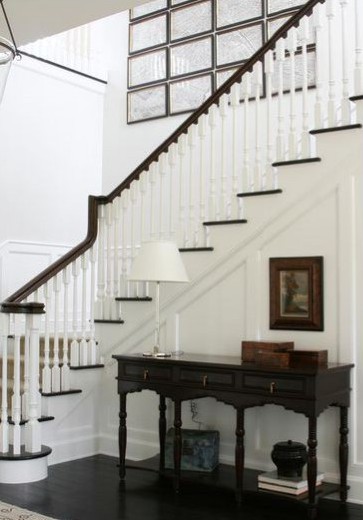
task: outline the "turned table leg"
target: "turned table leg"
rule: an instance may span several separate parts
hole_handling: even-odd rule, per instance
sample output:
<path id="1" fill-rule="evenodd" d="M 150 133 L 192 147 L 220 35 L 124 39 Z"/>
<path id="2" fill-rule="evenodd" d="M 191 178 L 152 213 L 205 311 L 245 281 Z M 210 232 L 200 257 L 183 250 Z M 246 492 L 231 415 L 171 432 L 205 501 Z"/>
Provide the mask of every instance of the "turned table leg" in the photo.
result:
<path id="1" fill-rule="evenodd" d="M 120 393 L 120 405 L 119 420 L 120 418 L 119 427 L 119 472 L 120 479 L 125 479 L 125 470 L 126 450 L 127 436 L 126 419 L 127 415 L 126 410 L 126 393 Z"/>
<path id="2" fill-rule="evenodd" d="M 308 496 L 309 500 L 308 511 L 308 516 L 309 520 L 312 520 L 316 518 L 317 511 L 316 502 L 316 488 L 317 466 L 317 456 L 316 452 L 317 444 L 317 421 L 316 417 L 309 417 L 309 425 L 308 448 L 307 470 L 308 488 Z"/>
<path id="3" fill-rule="evenodd" d="M 159 470 L 161 471 L 165 469 L 165 450 L 166 428 L 166 400 L 164 396 L 160 396 L 159 411 L 159 435 L 160 453 Z"/>
<path id="4" fill-rule="evenodd" d="M 236 499 L 238 504 L 241 503 L 242 498 L 243 486 L 244 458 L 245 454 L 244 443 L 244 437 L 245 433 L 244 424 L 244 409 L 237 409 L 236 426 L 235 464 L 236 478 Z"/>
<path id="5" fill-rule="evenodd" d="M 182 427 L 181 412 L 181 400 L 175 400 L 174 403 L 174 489 L 177 494 L 180 488 L 180 480 L 181 462 L 182 444 L 181 425 Z"/>
<path id="6" fill-rule="evenodd" d="M 346 502 L 348 490 L 347 481 L 348 454 L 349 449 L 348 440 L 348 435 L 349 431 L 348 424 L 348 408 L 344 406 L 340 406 L 340 427 L 339 431 L 340 435 L 339 454 L 340 476 L 340 498 L 342 502 Z"/>

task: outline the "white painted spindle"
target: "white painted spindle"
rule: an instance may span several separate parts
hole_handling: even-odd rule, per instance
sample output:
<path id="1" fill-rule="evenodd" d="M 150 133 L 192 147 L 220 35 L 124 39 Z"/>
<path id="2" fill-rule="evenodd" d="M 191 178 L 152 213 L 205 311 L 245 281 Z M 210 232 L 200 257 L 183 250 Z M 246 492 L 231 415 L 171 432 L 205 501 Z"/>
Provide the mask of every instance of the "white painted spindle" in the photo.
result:
<path id="1" fill-rule="evenodd" d="M 249 191 L 250 185 L 251 168 L 250 165 L 250 142 L 251 138 L 250 131 L 250 106 L 249 106 L 251 94 L 251 73 L 247 71 L 242 80 L 242 87 L 241 89 L 243 97 L 243 134 L 242 138 L 243 144 L 243 167 L 241 171 L 240 188 L 239 192 Z M 239 218 L 242 218 L 241 213 Z"/>
<path id="2" fill-rule="evenodd" d="M 137 229 L 138 231 L 137 220 L 138 217 L 137 212 L 138 188 L 138 181 L 133 181 L 130 187 L 130 199 L 131 203 L 130 212 L 130 249 L 129 268 L 128 272 L 130 272 L 131 266 L 133 262 L 137 255 Z M 134 297 L 139 297 L 139 282 L 129 282 L 130 286 L 130 295 Z"/>
<path id="3" fill-rule="evenodd" d="M 96 290 L 95 283 L 96 268 L 97 254 L 97 249 L 94 244 L 90 250 L 90 284 L 91 282 L 90 291 L 90 309 L 89 313 L 90 322 L 89 320 L 90 334 L 89 342 L 90 364 L 92 365 L 96 364 L 98 359 L 97 344 L 95 338 L 95 325 L 94 320 L 95 294 Z"/>
<path id="4" fill-rule="evenodd" d="M 186 152 L 186 139 L 183 133 L 178 140 L 179 171 L 179 230 L 179 239 L 180 247 L 185 247 L 186 243 L 186 221 L 185 194 L 184 171 L 184 160 Z"/>
<path id="5" fill-rule="evenodd" d="M 221 186 L 220 199 L 218 220 L 228 220 L 228 207 L 229 203 L 228 190 L 227 161 L 227 151 L 226 146 L 227 146 L 226 123 L 228 112 L 229 94 L 225 94 L 221 96 L 219 103 L 219 111 L 221 124 L 220 145 L 220 164 Z"/>
<path id="6" fill-rule="evenodd" d="M 105 276 L 104 247 L 105 225 L 105 205 L 100 205 L 98 209 L 98 261 L 97 268 L 98 266 L 97 279 L 97 317 L 101 319 L 105 318 L 104 317 L 105 297 Z"/>
<path id="7" fill-rule="evenodd" d="M 266 189 L 268 180 L 274 188 L 274 168 L 272 167 L 273 159 L 273 149 L 272 116 L 272 83 L 274 68 L 273 52 L 269 51 L 265 56 L 265 69 L 266 91 L 266 126 L 267 130 L 266 143 L 267 143 L 266 150 L 266 165 L 263 172 L 262 183 L 262 190 Z"/>
<path id="8" fill-rule="evenodd" d="M 307 46 L 309 39 L 309 17 L 305 17 L 301 20 L 300 27 L 300 38 L 302 50 L 302 111 L 303 115 L 302 122 L 301 153 L 302 158 L 306 158 L 310 157 L 309 113 L 308 94 L 308 71 L 307 50 Z"/>
<path id="9" fill-rule="evenodd" d="M 20 346 L 21 336 L 23 332 L 23 318 L 21 314 L 16 314 L 13 316 L 14 324 L 14 345 L 13 358 L 14 366 L 12 406 L 13 434 L 12 438 L 13 450 L 14 455 L 19 455 L 21 451 L 21 430 L 20 426 L 21 416 L 21 398 L 20 365 L 21 361 L 20 352 Z"/>
<path id="10" fill-rule="evenodd" d="M 341 111 L 341 125 L 349 125 L 351 121 L 351 110 L 349 96 L 350 96 L 349 87 L 349 67 L 348 40 L 347 17 L 347 10 L 348 0 L 340 0 L 340 4 L 341 10 L 340 9 L 341 30 L 342 64 L 342 88 Z"/>
<path id="11" fill-rule="evenodd" d="M 328 111 L 328 127 L 335 127 L 337 123 L 336 108 L 336 88 L 335 65 L 336 57 L 334 52 L 336 35 L 334 30 L 335 4 L 334 0 L 327 0 L 326 5 L 326 14 L 328 21 L 328 55 L 329 77 Z"/>
<path id="12" fill-rule="evenodd" d="M 88 363 L 88 354 L 87 331 L 87 275 L 89 255 L 88 251 L 82 254 L 81 259 L 82 284 L 81 301 L 81 339 L 79 347 L 80 355 L 80 365 L 85 367 Z M 110 300 L 110 298 L 107 299 Z"/>
<path id="13" fill-rule="evenodd" d="M 72 340 L 70 350 L 70 360 L 71 366 L 79 366 L 80 360 L 79 354 L 78 331 L 78 280 L 80 272 L 80 266 L 79 259 L 76 259 L 72 264 L 73 291 L 73 297 L 72 320 Z"/>
<path id="14" fill-rule="evenodd" d="M 261 91 L 262 83 L 262 62 L 257 62 L 254 67 L 253 76 L 253 89 L 255 96 L 254 105 L 255 103 L 255 154 L 254 161 L 255 165 L 253 174 L 252 169 L 251 171 L 250 184 L 249 182 L 251 192 L 255 191 L 257 185 L 259 190 L 263 189 L 262 188 L 262 171 L 261 148 L 260 108 Z"/>
<path id="15" fill-rule="evenodd" d="M 194 225 L 195 215 L 195 203 L 194 199 L 195 195 L 195 159 L 196 137 L 196 130 L 195 125 L 191 125 L 189 128 L 187 136 L 188 136 L 189 160 L 189 165 L 188 194 L 188 202 L 185 207 L 188 207 L 188 214 L 186 230 L 186 238 L 185 245 L 188 247 L 195 247 Z"/>
<path id="16" fill-rule="evenodd" d="M 159 237 L 162 241 L 166 236 L 166 230 L 165 226 L 166 222 L 166 218 L 165 203 L 166 205 L 164 190 L 165 186 L 166 172 L 167 163 L 166 162 L 166 154 L 162 153 L 159 157 L 158 162 L 159 184 Z"/>
<path id="17" fill-rule="evenodd" d="M 355 0 L 355 62 L 354 77 L 355 95 L 363 95 L 363 30 L 362 26 L 363 14 L 363 4 L 362 0 Z"/>
<path id="18" fill-rule="evenodd" d="M 9 449 L 9 435 L 8 412 L 8 396 L 7 392 L 8 386 L 8 341 L 10 322 L 10 318 L 8 314 L 1 314 L 0 318 L 1 320 L 1 343 L 2 365 L 2 389 L 1 412 L 0 435 L 0 453 L 6 453 Z"/>
<path id="19" fill-rule="evenodd" d="M 113 239 L 113 295 L 112 308 L 116 308 L 116 319 L 120 319 L 120 314 L 119 305 L 117 305 L 115 300 L 119 295 L 119 279 L 120 275 L 119 268 L 119 246 L 120 224 L 120 197 L 116 197 L 113 202 L 113 228 L 114 232 Z M 90 262 L 91 260 L 91 254 L 90 256 Z"/>
<path id="20" fill-rule="evenodd" d="M 25 427 L 25 448 L 27 452 L 34 453 L 41 451 L 41 437 L 40 424 L 38 420 L 39 414 L 38 400 L 39 386 L 39 337 L 40 315 L 34 314 L 26 315 L 26 327 L 29 332 L 29 350 L 30 354 L 29 359 L 29 392 L 28 421 Z"/>
<path id="21" fill-rule="evenodd" d="M 323 68 L 325 61 L 323 57 L 322 42 L 323 14 L 323 8 L 321 4 L 317 4 L 315 7 L 313 17 L 313 25 L 315 33 L 316 72 L 315 105 L 314 113 L 315 117 L 315 128 L 318 129 L 323 128 L 324 124 L 323 109 Z"/>
<path id="22" fill-rule="evenodd" d="M 60 392 L 61 388 L 60 368 L 59 363 L 59 338 L 60 316 L 60 308 L 59 304 L 61 284 L 61 278 L 59 273 L 53 279 L 54 314 L 53 316 L 54 320 L 54 327 L 53 350 L 53 365 L 51 369 L 51 378 L 52 392 Z M 30 360 L 31 358 L 32 353 L 30 351 Z"/>
<path id="23" fill-rule="evenodd" d="M 210 129 L 210 169 L 209 186 L 208 209 L 208 220 L 212 221 L 216 220 L 217 216 L 216 197 L 216 155 L 217 151 L 216 146 L 216 121 L 218 109 L 214 103 L 209 110 L 209 116 L 208 121 Z"/>
<path id="24" fill-rule="evenodd" d="M 127 289 L 128 289 L 127 276 L 127 229 L 127 217 L 129 201 L 129 190 L 124 190 L 121 195 L 122 213 L 122 258 L 121 271 L 122 275 L 121 280 L 121 292 L 120 294 L 125 297 L 128 296 Z"/>
<path id="25" fill-rule="evenodd" d="M 30 331 L 28 327 L 25 327 L 24 350 L 24 374 L 23 378 L 24 384 L 23 383 L 22 404 L 22 417 L 25 421 L 28 419 L 29 409 L 29 369 L 30 357 L 29 359 L 30 353 Z"/>
<path id="26" fill-rule="evenodd" d="M 168 232 L 169 239 L 173 241 L 176 240 L 175 231 L 175 210 L 177 206 L 175 194 L 176 182 L 176 169 L 175 169 L 177 158 L 177 146 L 174 142 L 169 148 L 168 153 L 169 175 L 169 234 Z"/>
<path id="27" fill-rule="evenodd" d="M 288 53 L 289 51 L 288 63 L 290 74 L 290 90 L 289 94 L 290 104 L 290 119 L 289 132 L 288 145 L 289 159 L 293 160 L 297 158 L 297 123 L 296 100 L 296 64 L 295 55 L 297 48 L 297 29 L 293 26 L 288 33 L 287 43 Z"/>
<path id="28" fill-rule="evenodd" d="M 51 282 L 49 281 L 44 284 L 43 289 L 44 296 L 45 302 L 45 309 L 44 332 L 44 365 L 42 371 L 42 389 L 43 393 L 51 393 L 51 379 L 50 356 L 50 328 L 51 306 L 51 298 L 52 294 L 51 287 Z"/>
<path id="29" fill-rule="evenodd" d="M 149 168 L 149 175 L 148 175 L 150 195 L 150 239 L 155 240 L 157 236 L 156 233 L 156 216 L 157 212 L 156 191 L 156 164 L 152 163 Z"/>
<path id="30" fill-rule="evenodd" d="M 278 75 L 278 125 L 276 147 L 276 155 L 278 161 L 283 161 L 285 158 L 285 124 L 284 101 L 284 76 L 285 54 L 285 48 L 286 46 L 285 39 L 281 38 L 276 45 L 276 56 Z"/>
<path id="31" fill-rule="evenodd" d="M 207 227 L 202 225 L 206 217 L 205 185 L 206 181 L 205 170 L 205 146 L 207 126 L 207 116 L 204 113 L 198 120 L 199 149 L 199 224 L 196 220 L 195 231 L 195 241 L 198 246 L 200 239 L 199 235 L 201 227 L 205 229 Z M 206 238 L 204 235 L 204 245 L 206 245 Z"/>
<path id="32" fill-rule="evenodd" d="M 68 391 L 70 388 L 70 379 L 69 356 L 69 289 L 71 281 L 71 268 L 69 264 L 62 272 L 63 284 L 63 329 L 63 354 L 61 372 L 61 391 Z"/>
<path id="33" fill-rule="evenodd" d="M 113 230 L 113 204 L 106 204 L 105 213 L 105 222 L 106 228 L 105 232 L 106 236 L 106 249 L 104 253 L 106 254 L 106 259 L 105 263 L 106 271 L 106 282 L 105 301 L 103 314 L 103 318 L 108 320 L 112 319 L 112 301 L 113 291 L 112 287 L 113 279 L 113 271 L 112 252 Z"/>

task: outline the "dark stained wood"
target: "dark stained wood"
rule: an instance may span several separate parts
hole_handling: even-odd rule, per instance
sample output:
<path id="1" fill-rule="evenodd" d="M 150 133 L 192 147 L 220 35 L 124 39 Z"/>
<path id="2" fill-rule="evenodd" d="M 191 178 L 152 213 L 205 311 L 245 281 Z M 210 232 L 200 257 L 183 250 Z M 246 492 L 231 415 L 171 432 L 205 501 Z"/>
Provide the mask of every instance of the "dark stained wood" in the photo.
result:
<path id="1" fill-rule="evenodd" d="M 200 116 L 208 111 L 211 106 L 218 103 L 221 96 L 229 92 L 233 84 L 241 81 L 243 75 L 251 71 L 257 62 L 262 62 L 266 53 L 275 48 L 276 42 L 287 35 L 288 30 L 293 27 L 298 27 L 300 20 L 304 17 L 311 14 L 316 4 L 325 2 L 325 0 L 308 0 L 303 7 L 283 24 L 265 44 L 245 63 L 193 113 L 159 146 L 123 181 L 107 196 L 89 196 L 88 211 L 88 231 L 85 239 L 79 244 L 6 299 L 7 302 L 18 303 L 22 301 L 91 247 L 97 238 L 97 224 L 98 206 L 111 202 L 125 190 L 130 188 L 132 182 L 139 179 L 141 173 L 148 170 L 152 162 L 157 161 L 160 155 L 168 150 L 171 145 L 176 142 L 181 135 L 187 133 L 189 127 L 197 122 Z"/>
<path id="2" fill-rule="evenodd" d="M 225 225 L 242 224 L 246 224 L 248 220 L 244 219 L 239 219 L 237 220 L 230 220 L 216 221 L 212 221 L 204 222 L 203 225 L 206 226 L 214 226 Z"/>
<path id="3" fill-rule="evenodd" d="M 325 366 L 269 367 L 243 362 L 239 357 L 198 355 L 163 358 L 146 358 L 141 355 L 112 355 L 118 362 L 118 391 L 120 395 L 120 405 L 123 412 L 120 422 L 121 435 L 125 435 L 126 424 L 123 420 L 126 416 L 126 393 L 153 390 L 164 398 L 171 398 L 174 402 L 174 467 L 173 478 L 175 491 L 179 492 L 181 478 L 184 484 L 185 472 L 180 472 L 182 427 L 181 406 L 182 401 L 206 397 L 213 397 L 217 400 L 233 406 L 237 412 L 235 467 L 236 480 L 235 485 L 237 500 L 242 499 L 244 460 L 244 409 L 267 404 L 275 404 L 305 415 L 309 420 L 308 441 L 308 476 L 309 492 L 307 497 L 308 515 L 310 520 L 315 518 L 317 507 L 316 499 L 323 495 L 316 493 L 315 487 L 317 467 L 317 418 L 328 406 L 337 406 L 345 410 L 350 404 L 350 371 L 353 365 L 331 364 Z M 341 416 L 340 438 L 341 482 L 345 485 L 347 476 L 347 421 L 344 410 Z M 125 468 L 125 452 L 126 438 L 120 438 L 120 467 Z M 296 501 L 302 498 L 288 497 Z M 126 477 L 123 470 L 122 478 Z M 160 411 L 164 413 L 162 405 Z"/>
<path id="4" fill-rule="evenodd" d="M 362 128 L 362 124 L 352 124 L 350 125 L 346 125 L 334 127 L 327 128 L 315 129 L 310 131 L 310 134 L 315 135 L 325 133 L 342 131 L 356 129 Z"/>
<path id="5" fill-rule="evenodd" d="M 95 319 L 94 321 L 95 323 L 104 324 L 123 324 L 124 322 L 124 320 L 117 320 L 99 319 Z"/>
<path id="6" fill-rule="evenodd" d="M 119 428 L 119 451 L 120 455 L 119 476 L 122 481 L 125 477 L 125 464 L 126 454 L 127 432 L 126 419 L 127 415 L 126 408 L 126 404 L 127 392 L 120 394 L 120 408 L 119 417 L 120 421 Z"/>
<path id="7" fill-rule="evenodd" d="M 214 251 L 214 248 L 212 247 L 197 247 L 193 248 L 179 248 L 179 251 L 182 252 L 209 252 Z"/>
<path id="8" fill-rule="evenodd" d="M 0 484 L 0 499 L 4 501 L 59 520 L 240 520 L 302 520 L 304 516 L 304 508 L 292 500 L 281 500 L 277 503 L 274 496 L 258 493 L 259 501 L 255 499 L 256 495 L 252 495 L 244 500 L 243 508 L 239 511 L 233 498 L 234 466 L 220 466 L 215 474 L 220 478 L 212 492 L 210 487 L 195 479 L 184 486 L 176 501 L 171 489 L 171 480 L 164 477 L 160 478 L 158 473 L 159 463 L 156 457 L 153 471 L 139 469 L 143 464 L 146 468 L 145 461 L 134 463 L 128 462 L 129 469 L 125 492 L 120 490 L 116 458 L 104 455 L 94 456 L 50 466 L 48 479 L 26 484 Z M 321 498 L 319 502 L 319 520 L 361 520 L 363 516 L 363 506 L 355 504 L 341 504 L 337 501 Z M 256 482 L 256 476 L 245 471 L 245 491 L 251 482 Z M 232 483 L 231 487 L 222 485 L 222 481 Z"/>
<path id="9" fill-rule="evenodd" d="M 148 302 L 152 301 L 152 298 L 150 297 L 116 297 L 115 299 L 116 301 L 125 302 Z"/>
<path id="10" fill-rule="evenodd" d="M 3 302 L 0 306 L 0 312 L 10 314 L 12 313 L 17 314 L 44 314 L 44 304 L 35 302 L 23 303 Z"/>
<path id="11" fill-rule="evenodd" d="M 339 461 L 341 479 L 340 482 L 340 497 L 341 501 L 346 502 L 347 498 L 348 491 L 347 480 L 348 456 L 349 455 L 348 436 L 349 431 L 348 424 L 348 407 L 340 407 L 340 428 Z"/>
<path id="12" fill-rule="evenodd" d="M 248 192 L 239 193 L 238 192 L 237 197 L 250 197 L 261 196 L 278 194 L 282 193 L 282 189 L 276 189 L 272 190 L 266 190 L 262 191 Z"/>
<path id="13" fill-rule="evenodd" d="M 160 455 L 160 459 L 159 470 L 161 471 L 165 469 L 165 452 L 166 430 L 167 426 L 166 415 L 166 400 L 164 396 L 160 396 L 159 409 L 159 433 Z"/>
<path id="14" fill-rule="evenodd" d="M 42 392 L 41 395 L 45 397 L 51 397 L 67 395 L 73 394 L 82 393 L 82 390 L 80 389 L 71 389 L 66 391 L 52 392 L 46 393 Z"/>
<path id="15" fill-rule="evenodd" d="M 321 162 L 321 158 L 317 157 L 313 158 L 309 158 L 292 160 L 275 162 L 271 164 L 274 167 L 278 167 L 292 165 L 306 164 L 307 163 Z"/>

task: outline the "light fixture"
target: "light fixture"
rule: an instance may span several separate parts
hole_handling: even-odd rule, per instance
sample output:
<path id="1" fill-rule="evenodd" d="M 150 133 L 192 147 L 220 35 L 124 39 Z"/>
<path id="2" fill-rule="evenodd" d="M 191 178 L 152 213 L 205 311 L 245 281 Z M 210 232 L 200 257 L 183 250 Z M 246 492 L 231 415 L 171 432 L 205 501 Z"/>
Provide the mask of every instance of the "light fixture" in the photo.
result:
<path id="1" fill-rule="evenodd" d="M 11 65 L 15 57 L 19 55 L 12 31 L 5 9 L 4 5 L 3 0 L 0 0 L 1 8 L 5 21 L 11 40 L 10 42 L 6 37 L 0 35 L 0 103 L 1 103 L 3 96 L 7 80 Z"/>
<path id="2" fill-rule="evenodd" d="M 141 281 L 156 282 L 155 307 L 155 333 L 153 350 L 143 355 L 152 355 L 156 357 L 169 357 L 170 353 L 160 352 L 160 282 L 188 282 L 189 280 L 178 249 L 175 243 L 167 241 L 151 241 L 143 243 L 138 255 L 132 264 L 129 279 L 131 281 Z"/>

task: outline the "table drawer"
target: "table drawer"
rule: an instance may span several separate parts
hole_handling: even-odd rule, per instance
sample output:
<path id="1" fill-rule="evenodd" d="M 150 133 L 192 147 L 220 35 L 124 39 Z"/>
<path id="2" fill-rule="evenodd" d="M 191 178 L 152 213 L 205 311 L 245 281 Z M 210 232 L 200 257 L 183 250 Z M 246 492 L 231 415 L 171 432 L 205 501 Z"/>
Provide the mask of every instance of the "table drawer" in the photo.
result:
<path id="1" fill-rule="evenodd" d="M 220 372 L 218 371 L 191 369 L 181 368 L 179 379 L 181 383 L 191 383 L 206 388 L 212 388 L 216 387 L 221 388 L 234 388 L 235 384 L 235 377 L 233 372 L 223 371 Z"/>
<path id="2" fill-rule="evenodd" d="M 254 391 L 261 391 L 276 395 L 283 395 L 287 394 L 300 395 L 302 396 L 306 394 L 306 382 L 305 378 L 276 376 L 272 375 L 248 374 L 243 374 L 243 389 Z"/>
<path id="3" fill-rule="evenodd" d="M 149 381 L 149 382 L 156 381 L 172 381 L 172 368 L 167 366 L 154 365 L 134 363 L 126 363 L 120 366 L 120 371 L 119 376 L 125 379 Z"/>

